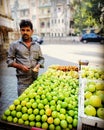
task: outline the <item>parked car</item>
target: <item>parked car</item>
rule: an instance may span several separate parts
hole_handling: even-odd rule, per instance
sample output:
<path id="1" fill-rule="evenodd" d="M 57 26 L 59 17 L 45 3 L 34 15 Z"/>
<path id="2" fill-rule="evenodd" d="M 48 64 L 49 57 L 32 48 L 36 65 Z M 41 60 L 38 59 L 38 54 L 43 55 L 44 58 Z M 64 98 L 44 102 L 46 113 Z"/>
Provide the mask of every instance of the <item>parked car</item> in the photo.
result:
<path id="1" fill-rule="evenodd" d="M 90 42 L 97 42 L 104 43 L 104 37 L 96 34 L 94 33 L 86 33 L 84 34 L 83 34 L 80 40 L 80 41 L 85 43 Z"/>
<path id="2" fill-rule="evenodd" d="M 37 35 L 32 35 L 33 40 L 40 44 L 42 44 L 44 42 L 43 38 Z"/>

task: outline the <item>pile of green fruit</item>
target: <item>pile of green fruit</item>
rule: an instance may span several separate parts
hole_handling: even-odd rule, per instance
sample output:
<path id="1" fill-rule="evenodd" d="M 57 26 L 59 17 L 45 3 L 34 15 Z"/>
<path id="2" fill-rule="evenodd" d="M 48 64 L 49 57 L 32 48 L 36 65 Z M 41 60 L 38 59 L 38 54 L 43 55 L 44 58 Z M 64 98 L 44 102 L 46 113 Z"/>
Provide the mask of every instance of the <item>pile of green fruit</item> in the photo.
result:
<path id="1" fill-rule="evenodd" d="M 83 66 L 81 70 L 81 78 L 84 78 L 98 80 L 104 80 L 104 68 L 97 67 L 85 66 L 87 67 Z"/>
<path id="2" fill-rule="evenodd" d="M 104 119 L 104 82 L 102 81 L 98 81 L 90 80 L 92 81 L 88 81 L 85 88 L 84 89 L 84 111 L 86 115 L 98 117 L 102 119 Z"/>
<path id="3" fill-rule="evenodd" d="M 78 119 L 78 100 L 79 82 L 78 77 L 76 78 L 75 79 L 76 71 L 66 72 L 60 70 L 56 70 L 51 68 L 46 71 L 46 72 L 39 76 L 37 80 L 32 83 L 23 93 L 23 94 L 16 99 L 14 101 L 4 112 L 2 116 L 2 120 L 25 125 L 32 127 L 34 126 L 35 127 L 52 130 L 60 130 L 64 129 L 66 130 L 70 130 L 77 127 Z"/>

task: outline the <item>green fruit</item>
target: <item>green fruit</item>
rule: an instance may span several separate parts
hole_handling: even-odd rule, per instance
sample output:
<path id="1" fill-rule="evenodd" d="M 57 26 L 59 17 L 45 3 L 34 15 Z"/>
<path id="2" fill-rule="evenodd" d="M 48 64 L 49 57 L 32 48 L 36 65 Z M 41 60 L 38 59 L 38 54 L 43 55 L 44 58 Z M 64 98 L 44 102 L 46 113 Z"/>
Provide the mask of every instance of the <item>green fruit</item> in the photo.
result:
<path id="1" fill-rule="evenodd" d="M 36 121 L 40 121 L 41 120 L 41 116 L 40 115 L 36 115 L 35 119 Z"/>
<path id="2" fill-rule="evenodd" d="M 24 125 L 29 125 L 29 121 L 27 119 L 25 122 L 24 120 Z"/>
<path id="3" fill-rule="evenodd" d="M 38 106 L 39 109 L 43 109 L 44 107 L 45 106 L 41 103 L 39 103 Z"/>
<path id="4" fill-rule="evenodd" d="M 48 123 L 44 122 L 43 124 L 42 122 L 42 128 L 44 129 L 48 129 Z"/>
<path id="5" fill-rule="evenodd" d="M 104 83 L 97 82 L 96 85 L 96 90 L 104 90 Z"/>
<path id="6" fill-rule="evenodd" d="M 53 111 L 52 113 L 52 117 L 55 118 L 57 117 L 57 111 Z"/>
<path id="7" fill-rule="evenodd" d="M 54 124 L 57 125 L 61 124 L 60 123 L 60 119 L 59 118 L 55 118 L 54 120 Z"/>
<path id="8" fill-rule="evenodd" d="M 72 123 L 73 122 L 73 118 L 71 116 L 67 116 L 66 119 L 68 123 Z"/>
<path id="9" fill-rule="evenodd" d="M 61 115 L 62 114 L 66 114 L 66 109 L 62 108 L 60 110 Z"/>
<path id="10" fill-rule="evenodd" d="M 27 102 L 26 104 L 27 108 L 31 108 L 32 104 L 31 102 Z"/>
<path id="11" fill-rule="evenodd" d="M 16 117 L 13 118 L 13 123 L 17 123 L 18 122 L 18 118 Z"/>
<path id="12" fill-rule="evenodd" d="M 32 105 L 32 108 L 35 108 L 33 109 L 37 108 L 37 104 L 38 105 L 35 101 Z"/>
<path id="13" fill-rule="evenodd" d="M 90 92 L 94 92 L 95 90 L 95 85 L 94 84 L 90 84 L 88 87 L 88 89 Z"/>
<path id="14" fill-rule="evenodd" d="M 85 99 L 89 99 L 92 95 L 92 92 L 88 91 L 87 90 L 84 94 Z"/>
<path id="15" fill-rule="evenodd" d="M 77 119 L 73 119 L 73 127 L 77 127 L 78 121 Z"/>
<path id="16" fill-rule="evenodd" d="M 16 106 L 16 111 L 21 111 L 22 106 L 20 104 Z"/>
<path id="17" fill-rule="evenodd" d="M 7 116 L 9 116 L 11 112 L 10 111 L 8 108 L 7 110 L 5 110 L 4 114 Z"/>
<path id="18" fill-rule="evenodd" d="M 39 113 L 41 114 L 39 115 L 44 115 L 45 112 L 44 109 L 41 109 Z"/>
<path id="19" fill-rule="evenodd" d="M 29 116 L 29 120 L 32 121 L 35 119 L 35 115 L 34 114 L 30 114 Z"/>
<path id="20" fill-rule="evenodd" d="M 11 111 L 11 116 L 14 117 L 16 116 L 16 110 L 12 110 L 14 111 Z"/>
<path id="21" fill-rule="evenodd" d="M 68 113 L 70 116 L 74 116 L 74 110 L 69 110 Z"/>
<path id="22" fill-rule="evenodd" d="M 21 106 L 26 106 L 27 101 L 26 100 L 22 100 L 24 101 L 21 101 Z"/>
<path id="23" fill-rule="evenodd" d="M 6 121 L 7 120 L 7 116 L 3 114 L 1 118 L 1 119 Z"/>
<path id="24" fill-rule="evenodd" d="M 30 107 L 27 111 L 28 114 L 32 114 L 33 109 L 31 108 Z"/>
<path id="25" fill-rule="evenodd" d="M 50 124 L 49 126 L 49 130 L 55 130 L 55 125 L 54 124 Z"/>
<path id="26" fill-rule="evenodd" d="M 55 130 L 62 130 L 61 125 L 60 127 L 59 125 L 55 127 Z"/>
<path id="27" fill-rule="evenodd" d="M 35 122 L 33 121 L 32 121 L 28 124 L 32 127 L 36 126 L 35 125 Z"/>
<path id="28" fill-rule="evenodd" d="M 36 122 L 35 126 L 39 128 L 41 128 L 41 122 Z"/>
<path id="29" fill-rule="evenodd" d="M 19 99 L 15 99 L 13 103 L 15 104 L 13 105 L 19 105 L 20 104 L 20 100 Z"/>
<path id="30" fill-rule="evenodd" d="M 93 95 L 92 95 L 89 100 L 90 105 L 94 106 L 95 107 L 100 107 L 101 105 L 101 98 L 99 96 Z"/>
<path id="31" fill-rule="evenodd" d="M 15 110 L 15 105 L 13 104 L 9 106 L 9 110 L 12 110 L 10 111 Z"/>
<path id="32" fill-rule="evenodd" d="M 93 106 L 89 105 L 85 107 L 84 110 L 85 114 L 91 116 L 95 116 L 96 114 L 96 110 Z"/>
<path id="33" fill-rule="evenodd" d="M 64 114 L 59 114 L 58 116 L 60 120 L 65 120 L 65 118 L 66 118 Z"/>
<path id="34" fill-rule="evenodd" d="M 60 122 L 60 126 L 65 129 L 66 127 L 67 129 L 67 121 L 65 120 L 61 120 Z"/>
<path id="35" fill-rule="evenodd" d="M 21 118 L 22 117 L 22 113 L 21 112 L 17 112 L 16 114 L 17 118 Z"/>
<path id="36" fill-rule="evenodd" d="M 97 111 L 97 116 L 102 119 L 104 119 L 104 108 L 98 108 Z"/>
<path id="37" fill-rule="evenodd" d="M 38 110 L 37 108 L 33 110 L 33 112 L 36 116 L 39 112 L 39 108 Z"/>
<path id="38" fill-rule="evenodd" d="M 22 115 L 22 119 L 25 120 L 29 119 L 28 118 L 28 113 L 27 115 L 26 113 Z"/>
<path id="39" fill-rule="evenodd" d="M 84 106 L 90 105 L 89 104 L 89 99 L 85 99 L 87 100 L 84 100 Z"/>
<path id="40" fill-rule="evenodd" d="M 43 122 L 47 121 L 47 115 L 42 115 L 42 122 Z"/>
<path id="41" fill-rule="evenodd" d="M 7 121 L 12 122 L 13 119 L 12 116 L 8 116 L 7 119 Z"/>
<path id="42" fill-rule="evenodd" d="M 19 118 L 18 121 L 19 124 L 24 124 L 24 122 L 22 118 Z"/>
<path id="43" fill-rule="evenodd" d="M 62 108 L 66 108 L 67 107 L 67 103 L 66 102 L 62 102 L 61 105 Z"/>
<path id="44" fill-rule="evenodd" d="M 27 111 L 27 107 L 23 106 L 25 107 L 22 107 L 22 113 L 26 113 Z"/>

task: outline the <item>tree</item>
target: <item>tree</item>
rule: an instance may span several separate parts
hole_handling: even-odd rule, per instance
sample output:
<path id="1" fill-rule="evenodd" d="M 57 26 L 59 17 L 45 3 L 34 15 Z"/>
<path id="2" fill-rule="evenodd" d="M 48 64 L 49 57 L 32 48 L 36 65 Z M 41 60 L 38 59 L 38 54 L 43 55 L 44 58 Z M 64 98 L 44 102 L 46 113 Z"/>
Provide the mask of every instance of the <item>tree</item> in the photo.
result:
<path id="1" fill-rule="evenodd" d="M 74 22 L 74 26 L 77 30 L 81 31 L 83 28 L 94 27 L 100 27 L 101 25 L 100 17 L 101 15 L 101 9 L 98 8 L 99 4 L 99 3 L 103 5 L 104 5 L 104 1 L 102 0 L 97 1 L 99 0 L 80 0 L 82 1 L 78 0 L 80 1 L 75 0 L 73 5 L 75 8 L 73 9 L 75 9 L 73 17 Z"/>

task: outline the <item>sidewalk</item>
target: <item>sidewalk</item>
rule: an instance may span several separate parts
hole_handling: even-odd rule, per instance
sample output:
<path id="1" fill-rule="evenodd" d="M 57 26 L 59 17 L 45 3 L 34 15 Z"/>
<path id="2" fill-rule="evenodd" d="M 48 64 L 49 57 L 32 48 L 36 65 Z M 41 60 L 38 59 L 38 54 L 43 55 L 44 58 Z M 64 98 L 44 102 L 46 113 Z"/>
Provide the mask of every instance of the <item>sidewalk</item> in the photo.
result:
<path id="1" fill-rule="evenodd" d="M 15 69 L 11 68 L 8 69 L 7 65 L 5 60 L 1 61 L 3 62 L 0 62 L 0 89 L 1 93 L 0 102 L 0 118 L 2 114 L 5 109 L 11 104 L 12 104 L 13 100 L 17 98 L 17 92 L 16 88 L 17 90 L 16 82 Z"/>

